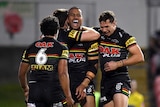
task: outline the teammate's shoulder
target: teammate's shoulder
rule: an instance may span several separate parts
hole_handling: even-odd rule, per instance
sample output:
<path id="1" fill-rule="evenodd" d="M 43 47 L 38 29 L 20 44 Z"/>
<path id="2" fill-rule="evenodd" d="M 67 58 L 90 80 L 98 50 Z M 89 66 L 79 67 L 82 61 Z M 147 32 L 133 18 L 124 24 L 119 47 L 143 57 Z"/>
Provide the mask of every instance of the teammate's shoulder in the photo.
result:
<path id="1" fill-rule="evenodd" d="M 118 27 L 117 26 L 117 31 L 122 34 L 127 35 L 129 34 L 123 29 Z"/>
<path id="2" fill-rule="evenodd" d="M 101 30 L 100 29 L 100 27 L 95 26 L 91 28 L 95 29 L 97 31 Z"/>
<path id="3" fill-rule="evenodd" d="M 102 32 L 100 28 L 101 27 L 92 27 L 92 28 L 101 34 L 102 34 Z"/>
<path id="4" fill-rule="evenodd" d="M 122 37 L 126 37 L 126 36 L 130 37 L 132 36 L 123 29 L 118 27 L 117 26 L 117 31 L 121 38 Z"/>
<path id="5" fill-rule="evenodd" d="M 58 48 L 67 49 L 69 48 L 62 43 L 56 40 L 57 46 Z"/>

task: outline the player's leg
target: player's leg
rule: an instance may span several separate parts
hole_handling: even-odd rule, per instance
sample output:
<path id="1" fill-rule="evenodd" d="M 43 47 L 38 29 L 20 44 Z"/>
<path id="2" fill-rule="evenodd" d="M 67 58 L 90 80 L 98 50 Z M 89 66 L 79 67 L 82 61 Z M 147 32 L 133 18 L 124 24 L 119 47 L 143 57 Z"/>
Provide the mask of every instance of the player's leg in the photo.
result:
<path id="1" fill-rule="evenodd" d="M 109 102 L 103 105 L 103 107 L 127 107 L 128 105 L 128 96 L 125 95 L 121 93 L 118 93 L 114 95 L 113 100 L 112 100 Z"/>
<path id="2" fill-rule="evenodd" d="M 130 82 L 123 80 L 122 81 L 118 81 L 115 85 L 113 98 L 114 106 L 115 107 L 127 107 L 128 105 L 128 98 L 130 94 Z"/>
<path id="3" fill-rule="evenodd" d="M 127 107 L 128 105 L 128 96 L 125 95 L 121 93 L 116 93 L 118 94 L 115 94 L 113 98 L 114 106 L 115 107 Z"/>
<path id="4" fill-rule="evenodd" d="M 87 95 L 85 100 L 81 101 L 80 103 L 82 107 L 95 107 L 96 106 L 95 102 L 95 98 L 94 91 L 95 93 L 95 88 L 94 84 L 90 85 L 86 88 L 85 92 L 86 90 L 86 95 Z"/>
<path id="5" fill-rule="evenodd" d="M 114 107 L 114 105 L 113 100 L 103 105 L 102 107 Z"/>
<path id="6" fill-rule="evenodd" d="M 85 107 L 95 107 L 95 97 L 93 96 L 86 96 L 86 103 L 82 106 Z"/>

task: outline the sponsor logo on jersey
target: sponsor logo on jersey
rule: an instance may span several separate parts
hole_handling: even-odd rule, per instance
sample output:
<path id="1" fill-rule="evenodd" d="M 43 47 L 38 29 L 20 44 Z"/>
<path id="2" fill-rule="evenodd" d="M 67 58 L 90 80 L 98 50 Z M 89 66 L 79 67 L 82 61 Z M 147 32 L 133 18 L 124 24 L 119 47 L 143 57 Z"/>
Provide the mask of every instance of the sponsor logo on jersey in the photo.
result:
<path id="1" fill-rule="evenodd" d="M 97 42 L 93 44 L 92 44 L 90 48 L 89 49 L 89 53 L 90 51 L 94 51 L 98 50 L 98 42 Z"/>
<path id="2" fill-rule="evenodd" d="M 72 63 L 70 62 L 74 63 L 85 62 L 86 60 L 85 56 L 84 58 L 84 53 L 77 53 L 73 54 L 75 53 L 70 53 L 69 56 L 69 62 Z"/>
<path id="3" fill-rule="evenodd" d="M 53 71 L 54 67 L 53 69 L 53 65 L 42 65 L 32 64 L 31 66 L 31 70 L 42 70 Z"/>
<path id="4" fill-rule="evenodd" d="M 67 59 L 68 57 L 69 51 L 67 50 L 63 50 L 62 52 L 62 56 L 66 57 Z"/>
<path id="5" fill-rule="evenodd" d="M 102 55 L 103 53 L 103 57 L 120 57 L 121 53 L 120 54 L 120 49 L 118 48 L 111 48 L 107 47 L 99 46 L 99 50 Z"/>
<path id="6" fill-rule="evenodd" d="M 136 43 L 136 38 L 134 37 L 132 37 L 128 39 L 125 44 L 126 44 L 126 48 L 127 47 L 135 43 Z"/>
<path id="7" fill-rule="evenodd" d="M 39 42 L 35 43 L 35 46 L 39 48 L 45 47 L 46 48 L 53 47 L 54 42 Z"/>
<path id="8" fill-rule="evenodd" d="M 77 30 L 71 30 L 69 33 L 68 37 L 72 38 L 76 38 L 76 36 L 78 32 Z"/>

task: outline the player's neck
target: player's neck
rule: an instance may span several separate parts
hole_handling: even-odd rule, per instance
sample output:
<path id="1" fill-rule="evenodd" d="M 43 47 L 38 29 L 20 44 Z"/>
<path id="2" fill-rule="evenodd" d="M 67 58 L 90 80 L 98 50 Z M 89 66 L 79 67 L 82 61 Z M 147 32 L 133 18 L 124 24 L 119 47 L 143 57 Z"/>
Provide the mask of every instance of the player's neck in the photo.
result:
<path id="1" fill-rule="evenodd" d="M 45 35 L 45 37 L 52 38 L 54 38 L 54 36 L 50 35 Z"/>

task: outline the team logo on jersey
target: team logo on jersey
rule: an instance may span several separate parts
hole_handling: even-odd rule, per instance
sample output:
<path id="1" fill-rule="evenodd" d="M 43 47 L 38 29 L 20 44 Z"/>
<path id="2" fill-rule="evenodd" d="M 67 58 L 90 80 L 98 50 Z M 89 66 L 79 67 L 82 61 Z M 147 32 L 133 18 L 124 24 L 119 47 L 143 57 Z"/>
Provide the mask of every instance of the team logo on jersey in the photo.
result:
<path id="1" fill-rule="evenodd" d="M 102 40 L 105 40 L 105 38 L 103 34 L 101 37 Z"/>
<path id="2" fill-rule="evenodd" d="M 116 87 L 116 91 L 120 91 L 122 87 L 123 83 L 119 82 L 121 83 L 117 83 L 115 89 Z"/>
<path id="3" fill-rule="evenodd" d="M 70 53 L 69 56 L 69 62 L 72 63 L 70 62 L 74 63 L 85 62 L 86 60 L 85 56 L 84 58 L 84 53 Z"/>
<path id="4" fill-rule="evenodd" d="M 120 57 L 121 53 L 120 54 L 120 49 L 118 48 L 111 48 L 107 47 L 99 46 L 99 50 L 102 55 L 103 53 L 103 57 Z"/>
<path id="5" fill-rule="evenodd" d="M 88 94 L 92 94 L 94 91 L 94 86 L 93 85 L 89 85 L 86 90 L 87 95 Z"/>
<path id="6" fill-rule="evenodd" d="M 54 42 L 38 42 L 34 45 L 39 48 L 45 47 L 46 48 L 53 47 Z"/>
<path id="7" fill-rule="evenodd" d="M 118 43 L 120 42 L 116 39 L 111 39 L 112 42 L 117 44 Z"/>

